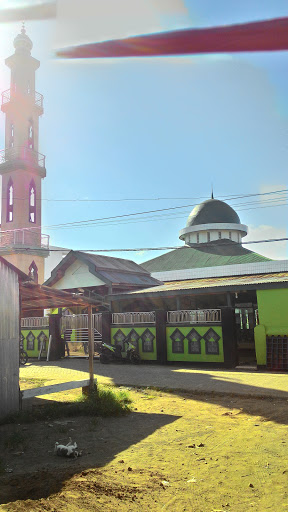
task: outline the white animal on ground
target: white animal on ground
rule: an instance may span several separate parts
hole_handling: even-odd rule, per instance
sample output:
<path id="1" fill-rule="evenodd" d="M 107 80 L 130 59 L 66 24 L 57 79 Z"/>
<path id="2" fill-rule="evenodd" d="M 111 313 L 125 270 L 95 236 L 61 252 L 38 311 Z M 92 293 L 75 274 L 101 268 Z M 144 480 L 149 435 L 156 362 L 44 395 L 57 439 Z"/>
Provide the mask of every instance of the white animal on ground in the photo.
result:
<path id="1" fill-rule="evenodd" d="M 71 458 L 76 458 L 82 455 L 82 452 L 77 451 L 77 443 L 72 443 L 72 440 L 70 436 L 68 444 L 67 445 L 59 444 L 57 441 L 55 444 L 54 452 L 56 455 Z"/>

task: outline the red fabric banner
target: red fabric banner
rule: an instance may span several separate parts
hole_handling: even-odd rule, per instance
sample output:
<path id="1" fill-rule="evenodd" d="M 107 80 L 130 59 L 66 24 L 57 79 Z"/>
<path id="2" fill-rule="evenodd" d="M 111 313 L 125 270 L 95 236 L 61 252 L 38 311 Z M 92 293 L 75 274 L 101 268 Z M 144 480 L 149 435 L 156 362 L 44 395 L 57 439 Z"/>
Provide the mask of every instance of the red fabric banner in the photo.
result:
<path id="1" fill-rule="evenodd" d="M 71 47 L 57 51 L 57 56 L 68 58 L 96 58 L 119 57 L 132 57 L 213 53 L 247 52 L 288 50 L 288 17 L 228 26 L 198 29 L 187 29 L 170 32 L 166 32 L 133 37 Z"/>

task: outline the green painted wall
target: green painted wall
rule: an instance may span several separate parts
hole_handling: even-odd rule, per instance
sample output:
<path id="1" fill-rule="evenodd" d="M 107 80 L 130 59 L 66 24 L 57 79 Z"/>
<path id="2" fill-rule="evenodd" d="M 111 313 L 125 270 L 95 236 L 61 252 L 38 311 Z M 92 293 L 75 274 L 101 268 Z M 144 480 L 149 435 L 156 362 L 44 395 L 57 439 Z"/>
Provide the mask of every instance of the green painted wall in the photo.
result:
<path id="1" fill-rule="evenodd" d="M 257 290 L 257 297 L 259 320 L 259 325 L 255 327 L 255 344 L 257 363 L 259 365 L 266 365 L 266 335 L 288 335 L 288 289 L 284 288 L 281 289 Z"/>
<path id="2" fill-rule="evenodd" d="M 142 360 L 157 360 L 156 336 L 156 327 L 149 327 L 145 326 L 140 328 L 135 326 L 129 327 L 124 327 L 121 326 L 117 327 L 111 327 L 111 342 L 114 346 L 115 342 L 113 336 L 120 330 L 127 337 L 132 330 L 136 331 L 139 337 L 138 344 L 139 350 L 139 354 Z M 142 347 L 142 341 L 141 337 L 147 329 L 152 333 L 154 337 L 153 344 L 153 352 L 143 352 Z"/>
<path id="3" fill-rule="evenodd" d="M 24 349 L 27 353 L 29 357 L 38 357 L 39 352 L 38 347 L 38 341 L 37 337 L 39 336 L 41 332 L 44 332 L 47 338 L 46 345 L 46 349 L 47 351 L 49 336 L 49 330 L 48 328 L 44 329 L 35 329 L 31 328 L 29 329 L 23 329 L 22 328 L 21 333 L 24 339 L 23 342 L 23 347 Z M 27 342 L 28 344 L 27 337 L 31 331 L 35 337 L 34 342 L 34 349 L 32 350 L 28 350 L 27 347 Z"/>
<path id="4" fill-rule="evenodd" d="M 167 361 L 206 362 L 224 362 L 222 330 L 222 326 L 203 326 L 197 325 L 193 326 L 183 327 L 178 324 L 178 325 L 166 327 L 167 356 Z M 200 341 L 201 349 L 201 354 L 188 354 L 188 340 L 186 337 L 193 328 L 203 337 L 211 327 L 217 333 L 220 338 L 218 342 L 219 344 L 219 354 L 206 354 L 205 349 L 205 341 L 202 337 Z M 177 328 L 185 337 L 184 341 L 184 353 L 172 353 L 172 341 L 171 336 Z"/>

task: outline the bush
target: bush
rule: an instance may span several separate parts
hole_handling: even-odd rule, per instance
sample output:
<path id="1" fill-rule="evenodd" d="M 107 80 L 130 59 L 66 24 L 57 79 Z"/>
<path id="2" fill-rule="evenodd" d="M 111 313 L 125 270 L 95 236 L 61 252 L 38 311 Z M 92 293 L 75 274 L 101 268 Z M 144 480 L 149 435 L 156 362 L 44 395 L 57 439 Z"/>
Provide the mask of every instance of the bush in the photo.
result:
<path id="1" fill-rule="evenodd" d="M 9 423 L 29 423 L 44 420 L 51 420 L 62 417 L 81 416 L 100 416 L 104 417 L 111 416 L 119 416 L 129 413 L 131 410 L 130 406 L 131 400 L 128 393 L 124 390 L 119 390 L 105 386 L 95 386 L 87 395 L 79 398 L 72 402 L 60 402 L 48 403 L 32 409 L 34 410 L 24 410 L 14 414 L 10 415 L 1 421 L 0 424 Z"/>

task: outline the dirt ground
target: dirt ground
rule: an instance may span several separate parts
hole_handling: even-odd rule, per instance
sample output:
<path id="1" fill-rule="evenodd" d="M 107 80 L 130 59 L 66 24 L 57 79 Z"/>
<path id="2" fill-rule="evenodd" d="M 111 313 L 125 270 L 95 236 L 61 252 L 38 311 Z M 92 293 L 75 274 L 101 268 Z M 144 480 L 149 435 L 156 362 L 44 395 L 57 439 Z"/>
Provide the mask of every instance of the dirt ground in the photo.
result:
<path id="1" fill-rule="evenodd" d="M 76 418 L 22 425 L 6 425 L 0 427 L 0 444 L 2 464 L 0 479 L 0 511 L 21 511 L 77 512 L 82 511 L 175 511 L 212 512 L 275 511 L 280 512 L 288 510 L 288 465 L 287 400 L 281 400 L 201 394 L 170 393 L 139 389 L 129 391 L 133 402 L 133 412 L 126 416 L 117 418 Z M 55 441 L 67 442 L 70 435 L 84 453 L 81 458 L 70 460 L 55 456 L 53 450 Z M 3 468 L 14 471 L 10 473 L 3 472 Z"/>

